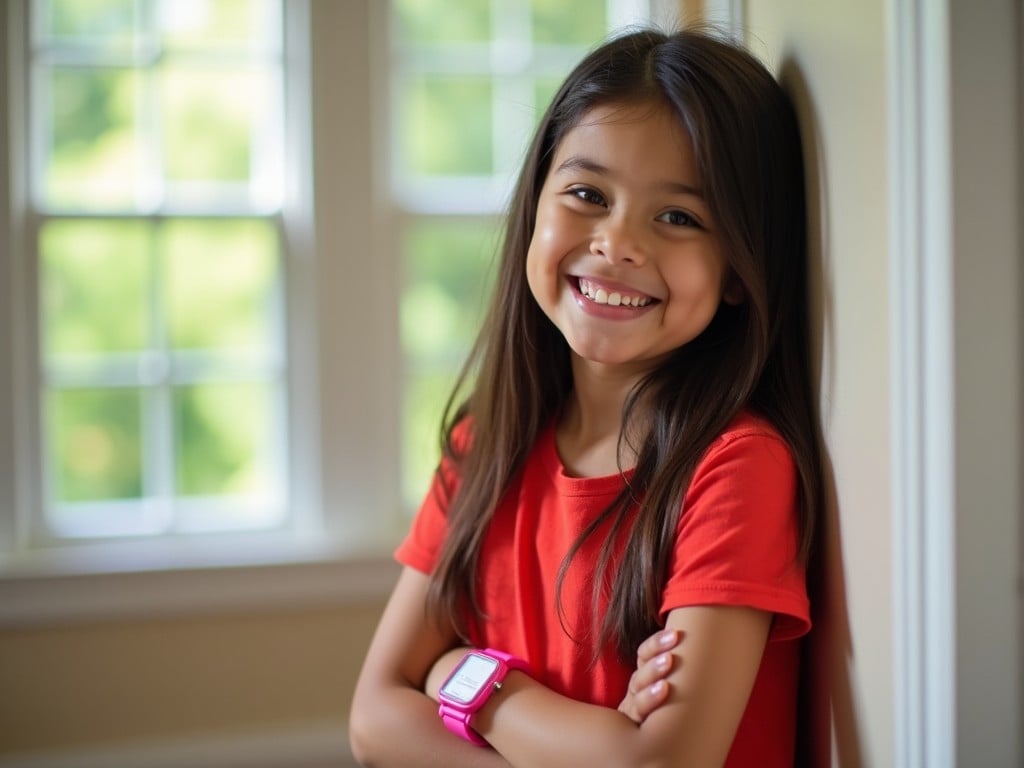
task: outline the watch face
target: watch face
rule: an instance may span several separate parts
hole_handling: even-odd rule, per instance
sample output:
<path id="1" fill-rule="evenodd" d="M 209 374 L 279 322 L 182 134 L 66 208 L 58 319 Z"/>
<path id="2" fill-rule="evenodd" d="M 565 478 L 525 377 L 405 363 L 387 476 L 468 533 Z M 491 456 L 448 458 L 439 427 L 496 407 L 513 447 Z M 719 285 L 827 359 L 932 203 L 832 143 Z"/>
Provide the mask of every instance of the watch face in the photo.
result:
<path id="1" fill-rule="evenodd" d="M 441 689 L 441 693 L 451 700 L 463 704 L 471 702 L 488 682 L 498 667 L 498 661 L 492 658 L 474 653 L 469 653 L 460 663 L 445 683 Z"/>

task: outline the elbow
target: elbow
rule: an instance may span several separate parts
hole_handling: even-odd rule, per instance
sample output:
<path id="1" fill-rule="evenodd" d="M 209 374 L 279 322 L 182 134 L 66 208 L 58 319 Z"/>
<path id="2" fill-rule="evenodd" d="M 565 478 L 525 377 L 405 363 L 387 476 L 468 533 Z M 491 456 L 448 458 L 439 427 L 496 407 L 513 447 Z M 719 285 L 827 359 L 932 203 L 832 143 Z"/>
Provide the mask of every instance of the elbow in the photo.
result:
<path id="1" fill-rule="evenodd" d="M 353 758 L 356 764 L 365 768 L 372 766 L 365 736 L 360 727 L 358 718 L 354 713 L 350 718 L 348 729 L 348 737 L 350 750 Z"/>
<path id="2" fill-rule="evenodd" d="M 365 707 L 361 707 L 354 704 L 350 713 L 348 727 L 348 738 L 351 754 L 357 765 L 367 768 L 374 768 L 377 764 L 374 759 L 372 718 L 367 716 Z"/>

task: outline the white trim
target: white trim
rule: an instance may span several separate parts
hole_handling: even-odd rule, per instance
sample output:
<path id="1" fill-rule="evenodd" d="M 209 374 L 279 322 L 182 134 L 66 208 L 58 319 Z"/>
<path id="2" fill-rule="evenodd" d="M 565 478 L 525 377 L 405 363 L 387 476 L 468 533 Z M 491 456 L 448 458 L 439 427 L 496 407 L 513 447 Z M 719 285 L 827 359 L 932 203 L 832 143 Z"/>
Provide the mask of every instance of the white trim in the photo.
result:
<path id="1" fill-rule="evenodd" d="M 17 510 L 17 477 L 18 457 L 16 430 L 17 410 L 14 406 L 16 383 L 15 367 L 12 363 L 18 354 L 16 332 L 17 302 L 19 298 L 17 264 L 9 257 L 0 259 L 0 359 L 6 362 L 0 366 L 0 510 Z M 4 52 L 0 54 L 0 129 L 0 232 L 12 237 L 12 209 L 19 195 L 12 183 L 19 175 L 13 165 L 20 161 L 20 154 L 13 151 L 12 139 L 19 133 L 16 112 L 8 107 L 20 101 L 17 94 L 11 92 L 15 86 L 8 74 L 21 45 L 21 18 L 14 3 L 0 12 L 0 38 Z M 15 541 L 19 529 L 15 514 L 0 514 L 0 547 L 4 541 Z M 10 254 L 13 244 L 7 244 L 3 250 Z"/>
<path id="2" fill-rule="evenodd" d="M 327 721 L 273 727 L 237 733 L 206 734 L 193 737 L 129 746 L 41 751 L 0 755 L 0 768 L 93 768 L 98 765 L 107 768 L 282 768 L 357 768 L 348 745 L 347 730 L 343 723 Z"/>
<path id="3" fill-rule="evenodd" d="M 955 742 L 954 595 L 954 508 L 952 321 L 952 244 L 949 167 L 950 143 L 946 39 L 948 20 L 944 4 L 920 0 L 889 2 L 889 164 L 891 169 L 890 240 L 891 383 L 894 635 L 894 764 L 910 768 L 952 768 Z"/>

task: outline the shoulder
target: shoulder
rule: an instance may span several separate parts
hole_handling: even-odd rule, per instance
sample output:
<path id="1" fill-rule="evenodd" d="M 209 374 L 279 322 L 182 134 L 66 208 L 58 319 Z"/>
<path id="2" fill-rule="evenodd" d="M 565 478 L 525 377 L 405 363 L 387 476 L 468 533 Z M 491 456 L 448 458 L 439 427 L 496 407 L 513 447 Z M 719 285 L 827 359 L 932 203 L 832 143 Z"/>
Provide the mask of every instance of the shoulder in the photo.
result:
<path id="1" fill-rule="evenodd" d="M 748 472 L 759 466 L 770 472 L 795 473 L 796 469 L 792 452 L 786 440 L 775 426 L 768 419 L 748 410 L 744 410 L 714 439 L 705 452 L 695 471 L 694 480 L 715 467 L 728 466 Z"/>
<path id="2" fill-rule="evenodd" d="M 770 441 L 775 441 L 785 445 L 785 441 L 778 429 L 771 421 L 753 411 L 746 409 L 740 412 L 715 439 L 709 447 L 709 451 L 737 440 Z"/>
<path id="3" fill-rule="evenodd" d="M 773 517 L 778 524 L 795 524 L 799 486 L 798 469 L 791 450 L 779 431 L 769 420 L 746 410 L 738 415 L 709 446 L 696 467 L 684 497 L 684 520 L 692 524 L 705 517 L 719 522 L 727 516 L 746 526 L 753 516 L 763 521 Z"/>

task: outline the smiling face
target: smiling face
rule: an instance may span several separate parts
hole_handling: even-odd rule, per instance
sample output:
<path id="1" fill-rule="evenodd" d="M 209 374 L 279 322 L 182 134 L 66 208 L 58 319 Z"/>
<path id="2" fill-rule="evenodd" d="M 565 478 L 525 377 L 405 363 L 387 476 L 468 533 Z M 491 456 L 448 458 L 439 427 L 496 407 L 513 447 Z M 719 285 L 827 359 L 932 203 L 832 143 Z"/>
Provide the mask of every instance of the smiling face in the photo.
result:
<path id="1" fill-rule="evenodd" d="M 566 339 L 575 357 L 601 365 L 625 366 L 639 374 L 651 370 L 675 350 L 698 336 L 710 323 L 721 302 L 729 273 L 708 207 L 701 193 L 701 182 L 689 136 L 668 108 L 645 105 L 609 105 L 592 108 L 575 127 L 568 131 L 556 149 L 538 200 L 536 222 L 526 261 L 528 283 L 536 301 Z M 734 287 L 723 298 L 732 304 L 739 300 Z"/>

